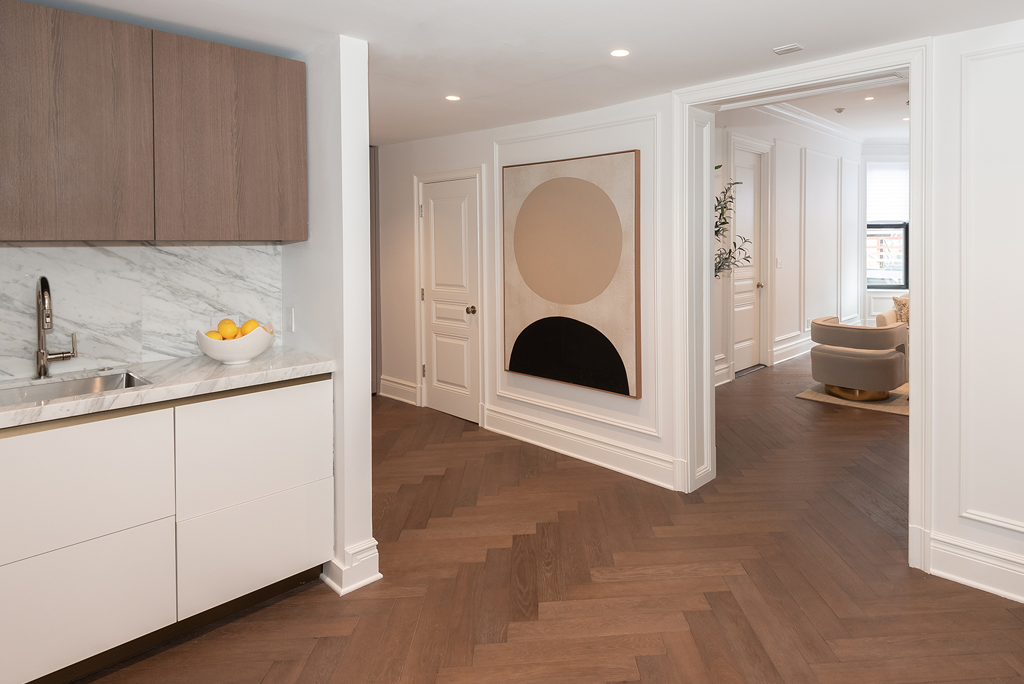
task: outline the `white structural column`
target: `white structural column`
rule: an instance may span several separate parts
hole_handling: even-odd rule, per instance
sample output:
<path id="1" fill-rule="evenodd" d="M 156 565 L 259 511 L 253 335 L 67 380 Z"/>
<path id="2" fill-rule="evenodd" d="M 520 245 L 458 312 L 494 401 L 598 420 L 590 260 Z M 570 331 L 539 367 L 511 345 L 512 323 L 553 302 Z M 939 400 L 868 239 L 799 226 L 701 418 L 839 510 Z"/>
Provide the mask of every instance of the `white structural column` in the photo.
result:
<path id="1" fill-rule="evenodd" d="M 334 402 L 335 439 L 335 559 L 325 565 L 323 579 L 341 594 L 380 578 L 375 541 L 372 536 L 370 354 L 370 241 L 367 43 L 340 35 L 307 54 L 307 133 L 309 176 L 309 241 L 284 247 L 283 289 L 285 312 L 285 344 L 329 356 L 337 362 Z"/>

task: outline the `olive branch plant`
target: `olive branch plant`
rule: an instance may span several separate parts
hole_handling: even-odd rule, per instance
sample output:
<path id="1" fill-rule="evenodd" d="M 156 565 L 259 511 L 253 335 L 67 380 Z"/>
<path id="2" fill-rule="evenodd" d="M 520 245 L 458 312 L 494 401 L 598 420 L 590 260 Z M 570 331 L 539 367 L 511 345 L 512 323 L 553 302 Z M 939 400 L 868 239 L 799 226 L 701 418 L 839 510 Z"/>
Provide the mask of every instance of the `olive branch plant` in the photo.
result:
<path id="1" fill-rule="evenodd" d="M 722 273 L 729 272 L 739 266 L 746 265 L 751 262 L 752 256 L 746 248 L 753 242 L 745 236 L 739 236 L 739 244 L 734 239 L 728 248 L 728 231 L 736 197 L 734 187 L 743 183 L 730 179 L 716 197 L 714 206 L 715 216 L 714 234 L 719 246 L 715 254 L 715 279 L 719 278 Z M 721 164 L 714 168 L 719 169 Z"/>

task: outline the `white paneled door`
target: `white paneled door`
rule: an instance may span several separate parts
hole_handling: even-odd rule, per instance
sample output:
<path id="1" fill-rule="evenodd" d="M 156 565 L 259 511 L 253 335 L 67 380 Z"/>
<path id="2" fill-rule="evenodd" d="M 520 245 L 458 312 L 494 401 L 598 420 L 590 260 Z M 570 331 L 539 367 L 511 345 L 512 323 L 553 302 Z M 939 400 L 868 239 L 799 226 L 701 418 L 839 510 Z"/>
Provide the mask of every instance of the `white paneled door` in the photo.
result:
<path id="1" fill-rule="evenodd" d="M 742 184 L 737 185 L 732 226 L 733 239 L 738 245 L 744 236 L 751 241 L 746 248 L 751 257 L 749 264 L 735 268 L 732 273 L 733 295 L 733 352 L 734 370 L 739 371 L 761 363 L 760 354 L 760 296 L 763 286 L 760 277 L 760 250 L 762 214 L 762 191 L 761 154 L 736 147 L 734 151 L 733 164 L 733 178 Z"/>
<path id="2" fill-rule="evenodd" d="M 475 423 L 479 421 L 479 333 L 477 252 L 479 223 L 476 178 L 422 184 L 421 196 L 424 260 L 423 288 L 421 296 L 425 326 L 423 377 L 425 405 Z"/>

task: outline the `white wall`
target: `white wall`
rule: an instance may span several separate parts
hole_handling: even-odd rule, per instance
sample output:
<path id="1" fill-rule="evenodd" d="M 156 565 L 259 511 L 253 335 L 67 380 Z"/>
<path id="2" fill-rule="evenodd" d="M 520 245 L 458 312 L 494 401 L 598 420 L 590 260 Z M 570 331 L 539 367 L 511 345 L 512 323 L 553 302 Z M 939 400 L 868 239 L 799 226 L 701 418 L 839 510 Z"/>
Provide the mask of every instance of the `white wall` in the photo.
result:
<path id="1" fill-rule="evenodd" d="M 414 403 L 421 394 L 416 322 L 420 284 L 417 280 L 417 211 L 414 176 L 476 167 L 483 168 L 483 221 L 480 240 L 482 341 L 482 414 L 485 427 L 672 487 L 673 467 L 681 446 L 673 430 L 676 409 L 665 380 L 672 376 L 670 351 L 675 341 L 671 322 L 677 302 L 672 299 L 671 229 L 671 100 L 669 94 L 595 111 L 498 129 L 380 147 L 382 393 Z M 500 168 L 505 165 L 583 156 L 638 148 L 641 153 L 641 317 L 643 397 L 639 400 L 503 372 L 502 309 Z"/>
<path id="2" fill-rule="evenodd" d="M 323 579 L 341 594 L 379 578 L 376 543 L 372 536 L 372 489 L 370 365 L 370 250 L 367 43 L 340 35 L 304 56 L 307 67 L 307 131 L 309 195 L 309 239 L 283 248 L 283 295 L 285 311 L 295 310 L 295 330 L 290 329 L 291 315 L 285 315 L 284 344 L 329 356 L 337 362 L 334 387 L 335 443 L 335 560 L 325 565 Z"/>
<path id="3" fill-rule="evenodd" d="M 824 316 L 837 316 L 847 323 L 859 323 L 861 315 L 863 284 L 861 234 L 862 141 L 855 137 L 799 123 L 792 109 L 779 110 L 759 107 L 725 111 L 715 115 L 722 145 L 729 144 L 730 134 L 739 134 L 773 145 L 771 218 L 772 238 L 769 272 L 760 274 L 767 287 L 761 305 L 770 307 L 771 330 L 760 332 L 771 337 L 772 358 L 761 362 L 770 364 L 791 358 L 811 349 L 809 320 Z M 728 315 L 732 305 L 729 296 L 727 275 L 715 282 L 715 331 L 718 336 L 729 327 L 716 322 Z M 724 382 L 732 378 L 730 345 L 716 338 L 714 344 L 716 383 Z"/>
<path id="4" fill-rule="evenodd" d="M 928 231 L 923 263 L 910 266 L 923 269 L 924 292 L 916 286 L 912 292 L 911 333 L 926 338 L 926 393 L 912 398 L 925 412 L 925 448 L 933 481 L 924 519 L 911 521 L 911 531 L 925 542 L 927 570 L 1024 601 L 1024 439 L 1020 426 L 1024 367 L 1018 361 L 1024 329 L 1018 297 L 1020 285 L 1013 263 L 1024 251 L 1024 221 L 1012 206 L 1024 186 L 1024 130 L 1020 115 L 1024 105 L 1024 22 L 1013 23 L 935 38 L 930 88 L 931 142 Z M 926 313 L 921 329 L 919 310 Z"/>

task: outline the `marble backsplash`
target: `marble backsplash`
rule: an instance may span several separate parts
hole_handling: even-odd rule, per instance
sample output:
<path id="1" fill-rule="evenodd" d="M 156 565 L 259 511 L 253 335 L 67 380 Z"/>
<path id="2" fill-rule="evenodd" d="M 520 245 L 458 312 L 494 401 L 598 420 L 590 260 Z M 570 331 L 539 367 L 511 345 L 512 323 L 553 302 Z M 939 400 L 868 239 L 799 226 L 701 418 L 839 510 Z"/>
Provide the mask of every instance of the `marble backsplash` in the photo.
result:
<path id="1" fill-rule="evenodd" d="M 77 333 L 80 358 L 53 364 L 50 372 L 55 373 L 199 355 L 194 337 L 196 329 L 208 330 L 211 317 L 234 316 L 270 321 L 278 332 L 274 343 L 279 345 L 282 326 L 282 247 L 278 245 L 170 246 L 149 244 L 117 246 L 82 244 L 71 246 L 29 246 L 0 243 L 0 381 L 34 376 L 34 360 L 37 343 L 35 290 L 39 276 L 49 278 L 55 327 L 47 336 L 50 351 L 69 350 L 71 333 Z"/>

